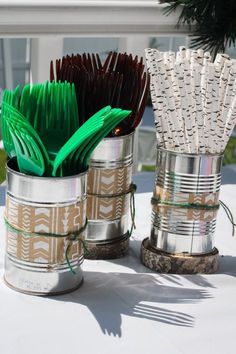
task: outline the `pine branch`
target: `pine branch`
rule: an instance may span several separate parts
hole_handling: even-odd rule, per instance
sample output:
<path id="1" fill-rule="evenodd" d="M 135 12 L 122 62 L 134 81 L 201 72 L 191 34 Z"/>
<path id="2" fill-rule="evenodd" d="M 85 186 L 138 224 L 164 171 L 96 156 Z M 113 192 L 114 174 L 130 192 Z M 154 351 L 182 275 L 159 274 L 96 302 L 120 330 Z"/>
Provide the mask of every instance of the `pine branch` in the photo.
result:
<path id="1" fill-rule="evenodd" d="M 172 0 L 168 2 L 169 6 L 164 10 L 164 14 L 168 15 L 181 6 L 182 9 L 178 20 L 177 27 L 178 27 L 182 24 L 186 24 L 190 26 L 194 24 L 194 29 L 191 38 L 191 47 L 201 47 L 206 50 L 211 51 L 214 56 L 218 52 L 224 52 L 228 45 L 235 45 L 236 35 L 236 0 Z"/>

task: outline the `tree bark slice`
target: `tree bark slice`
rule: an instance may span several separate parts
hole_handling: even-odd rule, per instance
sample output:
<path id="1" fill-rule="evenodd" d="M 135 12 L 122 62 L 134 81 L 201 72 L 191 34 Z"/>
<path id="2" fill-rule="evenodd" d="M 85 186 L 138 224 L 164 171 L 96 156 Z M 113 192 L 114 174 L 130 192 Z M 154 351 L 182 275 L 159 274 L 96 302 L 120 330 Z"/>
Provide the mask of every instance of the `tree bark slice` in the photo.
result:
<path id="1" fill-rule="evenodd" d="M 89 259 L 99 260 L 112 259 L 120 258 L 126 255 L 128 251 L 129 247 L 129 235 L 125 234 L 122 238 L 120 238 L 114 242 L 110 243 L 103 244 L 99 243 L 86 241 L 86 246 L 88 250 L 88 253 L 85 253 L 84 258 Z"/>
<path id="2" fill-rule="evenodd" d="M 162 273 L 189 274 L 193 274 L 197 273 L 208 274 L 216 272 L 218 268 L 218 257 L 219 253 L 218 249 L 214 248 L 209 253 L 201 255 L 177 254 L 170 254 L 154 248 L 150 245 L 149 238 L 143 240 L 141 247 L 141 252 L 140 256 L 142 264 L 151 269 L 157 272 Z"/>

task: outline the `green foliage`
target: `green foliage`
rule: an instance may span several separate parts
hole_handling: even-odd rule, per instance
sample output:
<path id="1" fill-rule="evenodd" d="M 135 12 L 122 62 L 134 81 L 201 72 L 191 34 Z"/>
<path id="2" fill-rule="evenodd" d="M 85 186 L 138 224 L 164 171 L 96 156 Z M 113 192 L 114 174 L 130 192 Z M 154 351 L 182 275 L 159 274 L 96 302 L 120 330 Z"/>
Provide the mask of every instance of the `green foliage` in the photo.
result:
<path id="1" fill-rule="evenodd" d="M 170 0 L 168 6 L 163 12 L 168 15 L 174 11 L 180 6 L 182 9 L 177 26 L 184 24 L 188 24 L 190 27 L 194 25 L 191 42 L 191 48 L 200 47 L 211 52 L 214 57 L 219 52 L 224 52 L 226 47 L 231 45 L 235 46 L 236 36 L 236 0 Z"/>
<path id="2" fill-rule="evenodd" d="M 227 145 L 224 155 L 224 159 L 223 163 L 224 165 L 231 164 L 236 164 L 236 137 L 231 137 Z"/>
<path id="3" fill-rule="evenodd" d="M 5 182 L 6 175 L 5 166 L 7 158 L 7 156 L 4 150 L 0 150 L 0 185 L 4 180 Z"/>
<path id="4" fill-rule="evenodd" d="M 156 169 L 156 167 L 152 165 L 148 166 L 150 165 L 143 165 L 142 167 L 142 171 L 154 172 Z"/>

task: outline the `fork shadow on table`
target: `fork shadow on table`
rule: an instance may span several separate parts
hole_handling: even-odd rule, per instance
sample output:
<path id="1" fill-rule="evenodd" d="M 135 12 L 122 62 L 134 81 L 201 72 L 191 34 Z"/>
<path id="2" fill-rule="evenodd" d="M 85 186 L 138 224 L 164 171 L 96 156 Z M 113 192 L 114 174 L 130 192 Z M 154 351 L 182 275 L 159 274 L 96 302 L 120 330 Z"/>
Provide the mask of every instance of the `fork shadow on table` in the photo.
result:
<path id="1" fill-rule="evenodd" d="M 153 276 L 149 274 L 112 273 L 102 273 L 90 271 L 86 271 L 84 275 L 85 279 L 83 286 L 73 293 L 53 298 L 53 300 L 71 302 L 86 306 L 91 312 L 97 321 L 103 333 L 109 335 L 121 337 L 122 333 L 122 316 L 129 316 L 137 318 L 144 318 L 170 325 L 189 327 L 194 327 L 194 317 L 184 312 L 176 310 L 169 309 L 162 304 L 192 304 L 211 297 L 207 291 L 199 289 L 194 289 L 160 285 Z"/>

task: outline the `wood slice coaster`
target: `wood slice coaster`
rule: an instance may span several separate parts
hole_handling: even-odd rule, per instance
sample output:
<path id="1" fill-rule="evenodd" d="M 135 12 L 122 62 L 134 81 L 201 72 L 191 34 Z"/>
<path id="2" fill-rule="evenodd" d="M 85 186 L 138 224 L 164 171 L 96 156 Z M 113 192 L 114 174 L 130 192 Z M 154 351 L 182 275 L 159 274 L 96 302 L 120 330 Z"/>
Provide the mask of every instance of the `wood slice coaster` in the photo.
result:
<path id="1" fill-rule="evenodd" d="M 141 252 L 140 256 L 142 264 L 151 269 L 157 272 L 162 273 L 189 274 L 199 273 L 208 274 L 216 272 L 218 265 L 218 259 L 219 251 L 215 248 L 207 254 L 201 255 L 192 255 L 181 253 L 183 254 L 170 254 L 154 248 L 150 245 L 149 238 L 143 240 L 141 247 Z"/>
<path id="2" fill-rule="evenodd" d="M 108 243 L 100 243 L 96 242 L 86 241 L 86 247 L 89 251 L 84 254 L 84 258 L 87 259 L 99 260 L 112 259 L 120 258 L 126 255 L 128 251 L 129 247 L 129 234 L 127 234 L 116 240 L 115 241 Z"/>

